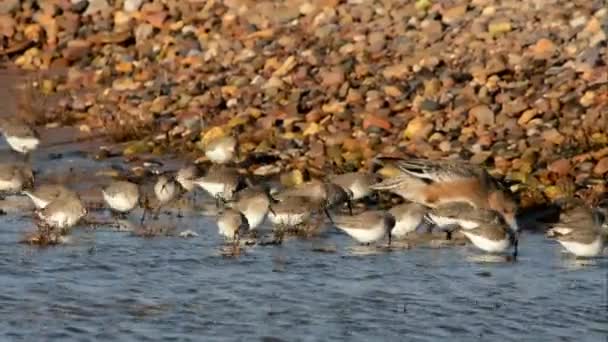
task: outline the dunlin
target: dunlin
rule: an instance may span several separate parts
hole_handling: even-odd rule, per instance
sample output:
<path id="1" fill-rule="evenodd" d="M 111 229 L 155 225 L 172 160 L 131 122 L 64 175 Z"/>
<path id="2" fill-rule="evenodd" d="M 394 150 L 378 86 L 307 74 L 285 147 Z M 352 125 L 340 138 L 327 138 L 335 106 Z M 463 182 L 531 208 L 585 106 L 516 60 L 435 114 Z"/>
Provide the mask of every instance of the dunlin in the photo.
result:
<path id="1" fill-rule="evenodd" d="M 27 196 L 31 199 L 37 209 L 44 209 L 47 205 L 56 199 L 61 197 L 68 196 L 76 196 L 75 192 L 62 185 L 58 184 L 44 184 L 34 189 L 23 191 L 23 194 Z"/>
<path id="2" fill-rule="evenodd" d="M 26 123 L 16 117 L 10 117 L 0 121 L 0 130 L 4 136 L 9 146 L 15 151 L 22 154 L 27 155 L 38 147 L 40 139 L 36 131 Z"/>
<path id="3" fill-rule="evenodd" d="M 74 194 L 67 193 L 62 196 L 54 200 L 42 209 L 35 210 L 35 214 L 43 226 L 50 228 L 54 230 L 58 230 L 61 234 L 65 234 L 68 230 L 74 226 L 87 214 L 87 210 L 79 197 Z"/>
<path id="4" fill-rule="evenodd" d="M 175 199 L 178 195 L 179 189 L 179 183 L 173 178 L 166 175 L 160 175 L 157 180 L 154 186 L 154 193 L 158 201 L 158 203 L 155 214 L 155 218 L 158 218 L 158 215 L 163 206 Z"/>
<path id="5" fill-rule="evenodd" d="M 195 180 L 194 183 L 200 187 L 216 199 L 216 204 L 219 208 L 221 203 L 233 200 L 235 192 L 239 190 L 239 186 L 243 184 L 243 178 L 236 169 L 223 166 L 214 166 L 209 169 L 206 175 Z"/>
<path id="6" fill-rule="evenodd" d="M 385 235 L 388 236 L 388 244 L 391 245 L 391 232 L 395 225 L 395 217 L 388 212 L 375 210 L 371 211 L 366 211 L 357 215 L 337 215 L 333 216 L 334 225 L 345 232 L 354 239 L 363 244 L 369 244 L 377 241 L 383 238 Z"/>
<path id="7" fill-rule="evenodd" d="M 431 210 L 427 215 L 432 220 L 438 225 L 444 227 L 457 225 L 457 227 L 451 229 L 460 231 L 463 234 L 478 248 L 489 253 L 501 253 L 507 250 L 508 248 L 513 247 L 513 257 L 517 258 L 518 233 L 512 230 L 501 215 L 497 211 L 476 208 L 469 204 L 462 202 L 456 202 L 454 203 L 446 203 Z"/>
<path id="8" fill-rule="evenodd" d="M 339 186 L 346 190 L 347 188 L 352 194 L 352 200 L 357 200 L 362 199 L 368 196 L 372 193 L 371 186 L 376 183 L 376 176 L 372 174 L 360 172 L 352 172 L 348 173 L 334 175 L 329 177 L 330 182 Z"/>
<path id="9" fill-rule="evenodd" d="M 465 202 L 470 204 L 475 208 L 496 210 L 502 215 L 514 231 L 518 231 L 516 218 L 517 204 L 510 194 L 505 190 L 482 168 L 464 161 L 448 160 L 432 160 L 388 158 L 379 158 L 384 162 L 396 166 L 401 172 L 398 176 L 389 178 L 371 187 L 376 190 L 388 190 L 408 200 L 432 207 L 451 202 Z"/>
<path id="10" fill-rule="evenodd" d="M 275 203 L 271 203 L 269 209 L 268 218 L 271 223 L 276 226 L 289 227 L 296 227 L 306 223 L 311 217 L 314 211 L 318 210 L 317 203 L 311 202 L 309 198 L 295 196 L 293 197 L 287 197 L 282 199 Z"/>
<path id="11" fill-rule="evenodd" d="M 404 203 L 390 208 L 389 212 L 395 219 L 395 225 L 391 232 L 393 237 L 401 238 L 414 231 L 423 223 L 423 219 L 429 208 L 417 203 Z"/>
<path id="12" fill-rule="evenodd" d="M 236 193 L 236 200 L 231 205 L 232 208 L 239 211 L 246 217 L 249 224 L 249 229 L 253 230 L 263 223 L 270 206 L 270 196 L 266 190 L 259 186 L 255 187 L 248 187 Z"/>
<path id="13" fill-rule="evenodd" d="M 198 166 L 194 165 L 189 165 L 179 169 L 176 174 L 175 179 L 181 186 L 185 191 L 190 192 L 194 190 L 196 185 L 195 180 L 201 177 L 202 173 Z"/>
<path id="14" fill-rule="evenodd" d="M 0 163 L 0 193 L 6 193 L 10 194 L 17 193 L 26 188 L 31 188 L 33 184 L 33 172 L 29 166 L 15 163 Z"/>
<path id="15" fill-rule="evenodd" d="M 245 231 L 248 230 L 248 224 L 247 220 L 243 214 L 238 211 L 233 209 L 227 208 L 220 213 L 217 218 L 217 222 L 219 234 L 223 236 L 228 240 L 237 241 L 239 240 L 241 231 Z"/>
<path id="16" fill-rule="evenodd" d="M 345 189 L 338 185 L 329 182 L 325 182 L 315 179 L 284 190 L 275 195 L 274 198 L 281 200 L 290 197 L 301 197 L 308 198 L 310 202 L 315 203 L 319 209 L 323 209 L 327 215 L 331 220 L 328 210 L 337 206 L 346 203 L 351 213 L 352 213 L 352 205 L 351 200 L 353 195 L 350 189 Z"/>
<path id="17" fill-rule="evenodd" d="M 490 253 L 501 253 L 513 246 L 513 257 L 516 258 L 518 254 L 518 244 L 517 233 L 512 230 L 507 224 L 501 224 L 490 222 L 479 226 L 478 228 L 462 230 L 461 231 L 477 248 Z"/>
<path id="18" fill-rule="evenodd" d="M 577 205 L 561 213 L 559 222 L 547 231 L 547 236 L 555 238 L 567 251 L 578 257 L 592 257 L 601 254 L 603 250 L 605 239 L 602 228 L 606 221 L 605 215 L 599 210 L 583 205 Z"/>
<path id="19" fill-rule="evenodd" d="M 108 185 L 102 188 L 102 192 L 104 200 L 109 207 L 115 212 L 119 213 L 123 217 L 129 212 L 133 210 L 139 203 L 140 197 L 139 189 L 137 185 L 128 181 L 111 181 Z"/>
<path id="20" fill-rule="evenodd" d="M 205 147 L 205 156 L 212 162 L 218 164 L 224 164 L 230 162 L 234 157 L 237 151 L 237 140 L 234 136 L 230 135 L 225 135 L 227 136 L 219 137 L 210 141 Z"/>
<path id="21" fill-rule="evenodd" d="M 465 202 L 449 202 L 437 206 L 429 210 L 427 215 L 436 225 L 441 227 L 458 226 L 463 229 L 473 229 L 478 227 L 484 222 L 495 222 L 499 223 L 502 219 L 499 213 L 490 209 L 483 209 L 477 208 L 469 203 Z"/>

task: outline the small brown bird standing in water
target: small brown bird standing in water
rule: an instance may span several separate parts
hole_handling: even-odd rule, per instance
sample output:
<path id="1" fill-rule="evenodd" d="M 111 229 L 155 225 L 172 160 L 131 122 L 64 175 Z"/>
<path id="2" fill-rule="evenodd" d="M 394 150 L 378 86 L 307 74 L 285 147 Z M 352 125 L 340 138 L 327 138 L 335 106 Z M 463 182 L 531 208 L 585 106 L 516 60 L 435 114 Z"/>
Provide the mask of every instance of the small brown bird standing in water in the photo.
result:
<path id="1" fill-rule="evenodd" d="M 347 204 L 350 213 L 352 214 L 352 204 L 351 200 L 353 195 L 350 189 L 343 189 L 341 186 L 331 183 L 314 179 L 312 180 L 284 190 L 273 196 L 276 199 L 280 201 L 289 197 L 303 197 L 308 198 L 310 202 L 316 204 L 317 208 L 322 209 L 326 214 L 331 221 L 329 210 L 339 205 Z"/>
<path id="2" fill-rule="evenodd" d="M 232 201 L 236 192 L 239 188 L 240 185 L 244 184 L 243 178 L 236 169 L 220 165 L 215 165 L 208 170 L 207 175 L 194 180 L 194 184 L 200 187 L 212 196 L 216 201 L 216 206 L 219 208 L 224 203 L 228 201 Z"/>
<path id="3" fill-rule="evenodd" d="M 236 154 L 238 147 L 238 141 L 234 136 L 230 135 L 219 137 L 212 140 L 205 146 L 205 156 L 212 162 L 216 164 L 225 164 L 233 160 Z"/>
<path id="4" fill-rule="evenodd" d="M 339 186 L 346 190 L 348 189 L 353 194 L 351 199 L 353 201 L 362 199 L 371 195 L 372 191 L 371 186 L 375 184 L 378 178 L 373 174 L 361 172 L 351 172 L 347 173 L 329 176 L 329 180 L 330 182 Z"/>
<path id="5" fill-rule="evenodd" d="M 114 180 L 110 182 L 108 185 L 102 188 L 102 193 L 104 200 L 113 212 L 119 215 L 123 218 L 139 204 L 140 198 L 140 193 L 137 184 L 127 181 Z M 141 217 L 143 222 L 145 214 Z"/>
<path id="6" fill-rule="evenodd" d="M 606 235 L 602 227 L 604 226 L 607 220 L 606 213 L 600 208 L 593 208 L 580 202 L 561 212 L 559 222 L 547 231 L 546 235 L 553 238 L 557 241 L 569 252 L 578 257 L 591 257 L 599 255 L 603 252 Z"/>
<path id="7" fill-rule="evenodd" d="M 198 166 L 194 165 L 188 165 L 179 169 L 176 174 L 175 179 L 181 186 L 186 192 L 192 192 L 196 187 L 195 180 L 201 177 L 202 173 Z"/>
<path id="8" fill-rule="evenodd" d="M 255 186 L 251 185 L 248 187 L 243 189 L 236 194 L 236 200 L 230 204 L 232 208 L 242 213 L 246 218 L 249 224 L 249 229 L 253 230 L 262 224 L 269 210 L 271 199 L 267 191 L 260 186 Z"/>
<path id="9" fill-rule="evenodd" d="M 360 243 L 365 244 L 369 244 L 377 241 L 381 239 L 386 235 L 388 238 L 388 244 L 391 244 L 392 237 L 391 232 L 395 224 L 395 217 L 389 212 L 374 210 L 365 211 L 357 215 L 337 215 L 333 216 L 334 225 L 339 229 L 345 232 L 354 239 Z"/>
<path id="10" fill-rule="evenodd" d="M 44 209 L 49 203 L 58 198 L 70 195 L 76 196 L 75 192 L 62 185 L 58 184 L 44 184 L 39 186 L 32 190 L 26 190 L 22 192 L 22 193 L 30 198 L 34 204 L 36 208 L 40 209 Z"/>
<path id="11" fill-rule="evenodd" d="M 445 203 L 435 208 L 431 209 L 427 215 L 429 219 L 439 226 L 448 227 L 458 226 L 452 230 L 458 230 L 468 238 L 477 248 L 490 253 L 501 253 L 507 250 L 508 248 L 513 247 L 513 258 L 516 259 L 518 252 L 518 233 L 514 231 L 510 228 L 501 214 L 494 210 L 477 208 L 468 203 L 462 202 L 454 202 L 452 203 Z"/>
<path id="12" fill-rule="evenodd" d="M 56 230 L 59 234 L 63 235 L 67 233 L 69 229 L 76 225 L 88 212 L 78 195 L 66 193 L 64 195 L 55 199 L 42 209 L 37 209 L 35 212 L 36 217 L 38 218 L 43 226 L 52 230 Z"/>
<path id="13" fill-rule="evenodd" d="M 395 225 L 391 232 L 393 237 L 401 238 L 410 233 L 414 232 L 423 221 L 423 219 L 429 208 L 417 203 L 404 203 L 390 208 L 389 212 L 395 219 Z"/>
<path id="14" fill-rule="evenodd" d="M 32 170 L 29 166 L 16 163 L 0 163 L 0 196 L 3 194 L 12 194 L 19 193 L 21 190 L 32 187 L 34 179 Z"/>
<path id="15" fill-rule="evenodd" d="M 15 116 L 7 117 L 0 120 L 0 132 L 2 133 L 11 149 L 18 153 L 23 154 L 26 160 L 27 160 L 31 152 L 38 148 L 40 142 L 40 138 L 36 131 L 26 123 Z"/>
<path id="16" fill-rule="evenodd" d="M 241 231 L 247 231 L 249 228 L 247 220 L 243 214 L 231 208 L 227 208 L 220 213 L 217 218 L 218 232 L 226 239 L 233 242 L 237 247 L 239 244 Z"/>
<path id="17" fill-rule="evenodd" d="M 153 190 L 158 201 L 158 205 L 153 218 L 157 219 L 161 209 L 165 205 L 173 200 L 178 196 L 179 188 L 179 183 L 173 178 L 163 174 L 159 176 Z"/>

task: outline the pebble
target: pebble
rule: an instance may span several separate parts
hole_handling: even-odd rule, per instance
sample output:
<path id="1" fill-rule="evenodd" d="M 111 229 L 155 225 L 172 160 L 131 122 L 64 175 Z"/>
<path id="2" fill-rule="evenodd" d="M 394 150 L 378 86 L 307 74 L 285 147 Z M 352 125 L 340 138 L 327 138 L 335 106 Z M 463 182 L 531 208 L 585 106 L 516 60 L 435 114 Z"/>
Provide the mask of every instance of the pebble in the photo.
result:
<path id="1" fill-rule="evenodd" d="M 548 170 L 551 172 L 555 173 L 559 176 L 561 177 L 565 176 L 570 172 L 571 168 L 571 164 L 569 159 L 562 158 L 555 161 L 550 164 L 549 163 Z"/>
<path id="2" fill-rule="evenodd" d="M 474 107 L 469 110 L 469 114 L 476 119 L 477 123 L 482 126 L 490 126 L 494 125 L 495 121 L 495 116 L 493 111 L 485 104 L 481 104 Z"/>
<path id="3" fill-rule="evenodd" d="M 597 163 L 593 169 L 593 172 L 598 175 L 603 175 L 607 173 L 608 173 L 608 157 L 603 157 L 605 158 L 600 159 Z"/>
<path id="4" fill-rule="evenodd" d="M 15 10 L 19 7 L 21 1 L 19 0 L 3 0 L 1 1 L 0 2 L 0 14 L 5 15 L 3 14 L 8 14 L 11 12 Z"/>
<path id="5" fill-rule="evenodd" d="M 139 10 L 143 2 L 143 0 L 124 0 L 123 8 L 125 12 L 134 12 Z"/>
<path id="6" fill-rule="evenodd" d="M 108 4 L 107 0 L 88 0 L 88 6 L 85 12 L 84 11 L 84 15 L 91 15 L 95 14 L 99 12 L 105 12 L 109 10 L 110 8 L 109 4 Z"/>
<path id="7" fill-rule="evenodd" d="M 532 48 L 532 52 L 535 58 L 540 59 L 547 59 L 551 57 L 555 53 L 556 49 L 556 46 L 551 40 L 544 38 L 538 40 Z"/>

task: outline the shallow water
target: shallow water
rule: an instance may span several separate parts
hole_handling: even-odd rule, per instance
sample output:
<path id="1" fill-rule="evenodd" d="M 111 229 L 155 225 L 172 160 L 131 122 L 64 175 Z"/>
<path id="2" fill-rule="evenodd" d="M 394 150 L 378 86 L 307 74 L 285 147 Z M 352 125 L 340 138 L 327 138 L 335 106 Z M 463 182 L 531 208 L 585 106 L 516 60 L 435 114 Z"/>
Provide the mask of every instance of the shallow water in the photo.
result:
<path id="1" fill-rule="evenodd" d="M 377 340 L 392 341 L 430 341 L 446 338 L 458 341 L 524 340 L 529 341 L 605 341 L 608 335 L 608 259 L 602 258 L 582 263 L 562 253 L 560 247 L 539 234 L 525 234 L 520 242 L 520 256 L 517 262 L 499 262 L 484 257 L 471 247 L 425 248 L 388 252 L 358 247 L 346 236 L 331 229 L 315 240 L 288 240 L 283 246 L 247 247 L 239 257 L 225 257 L 212 217 L 190 215 L 182 219 L 164 216 L 159 221 L 175 225 L 178 230 L 191 229 L 200 235 L 190 239 L 176 237 L 140 238 L 128 233 L 82 227 L 75 232 L 70 243 L 59 247 L 39 248 L 16 243 L 33 226 L 27 213 L 10 213 L 0 218 L 0 340 L 59 340 L 63 341 L 114 340 L 219 341 L 252 340 L 277 341 Z M 41 151 L 36 157 L 43 177 L 68 166 L 94 169 L 100 163 L 86 160 L 79 154 L 60 160 L 45 160 Z M 88 189 L 92 185 L 82 180 L 77 188 Z"/>

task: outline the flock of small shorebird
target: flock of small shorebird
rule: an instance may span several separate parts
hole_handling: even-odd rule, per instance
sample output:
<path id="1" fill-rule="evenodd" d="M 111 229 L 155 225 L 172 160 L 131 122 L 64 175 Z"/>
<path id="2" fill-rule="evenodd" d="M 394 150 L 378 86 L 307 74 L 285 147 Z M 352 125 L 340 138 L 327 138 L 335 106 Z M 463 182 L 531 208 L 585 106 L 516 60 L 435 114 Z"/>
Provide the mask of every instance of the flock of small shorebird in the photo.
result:
<path id="1" fill-rule="evenodd" d="M 230 243 L 238 245 L 242 235 L 253 235 L 267 218 L 273 226 L 273 242 L 282 243 L 284 234 L 308 229 L 314 219 L 321 222 L 325 214 L 331 224 L 362 244 L 376 243 L 387 237 L 389 247 L 393 239 L 407 239 L 431 230 L 440 232 L 443 239 L 449 240 L 458 232 L 479 249 L 487 253 L 516 257 L 520 230 L 518 224 L 518 206 L 511 193 L 481 167 L 461 161 L 402 158 L 377 158 L 380 162 L 399 171 L 380 180 L 374 174 L 357 172 L 334 175 L 285 188 L 278 188 L 265 184 L 256 184 L 231 165 L 237 151 L 237 140 L 233 135 L 218 137 L 206 145 L 205 155 L 214 164 L 205 172 L 195 165 L 186 166 L 175 172 L 159 174 L 153 189 L 157 204 L 156 217 L 161 207 L 200 187 L 215 199 L 219 209 L 217 217 L 218 232 Z M 34 185 L 33 173 L 27 162 L 30 153 L 38 147 L 40 140 L 34 129 L 18 118 L 12 117 L 0 121 L 0 129 L 8 144 L 16 152 L 25 156 L 26 162 L 0 163 L 0 192 L 7 194 L 24 194 L 31 199 L 36 208 L 34 215 L 37 225 L 37 238 L 29 241 L 33 243 L 57 243 L 89 213 L 78 194 L 65 186 L 56 184 Z M 581 201 L 560 213 L 559 221 L 547 230 L 546 235 L 557 241 L 569 252 L 578 257 L 594 257 L 602 254 L 608 230 L 608 209 L 602 206 L 590 207 Z M 104 202 L 115 215 L 124 216 L 139 207 L 144 208 L 141 220 L 142 225 L 150 207 L 138 184 L 127 180 L 115 179 L 101 189 Z M 353 215 L 352 202 L 364 200 L 379 191 L 388 191 L 401 197 L 406 201 L 387 210 L 375 210 L 368 208 Z"/>

